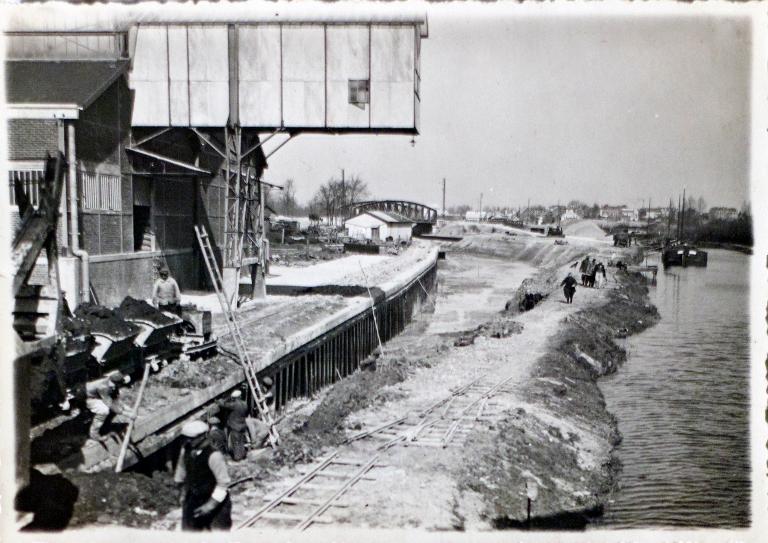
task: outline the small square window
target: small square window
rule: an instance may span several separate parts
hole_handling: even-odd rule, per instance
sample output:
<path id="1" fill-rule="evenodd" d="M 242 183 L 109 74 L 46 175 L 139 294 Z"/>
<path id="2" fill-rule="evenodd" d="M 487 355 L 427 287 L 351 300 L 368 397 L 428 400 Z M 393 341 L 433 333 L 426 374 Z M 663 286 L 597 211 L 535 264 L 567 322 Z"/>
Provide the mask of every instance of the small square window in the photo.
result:
<path id="1" fill-rule="evenodd" d="M 349 103 L 364 109 L 364 105 L 369 104 L 369 80 L 349 80 Z"/>

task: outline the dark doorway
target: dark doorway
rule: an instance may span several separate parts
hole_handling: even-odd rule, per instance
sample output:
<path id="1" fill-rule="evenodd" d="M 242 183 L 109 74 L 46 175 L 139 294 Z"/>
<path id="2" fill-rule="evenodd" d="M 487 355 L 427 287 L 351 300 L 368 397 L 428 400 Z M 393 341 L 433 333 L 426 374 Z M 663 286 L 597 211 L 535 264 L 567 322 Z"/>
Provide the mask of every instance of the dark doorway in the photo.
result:
<path id="1" fill-rule="evenodd" d="M 134 243 L 134 251 L 152 251 L 152 236 L 150 220 L 151 210 L 150 206 L 133 205 L 133 221 Z"/>

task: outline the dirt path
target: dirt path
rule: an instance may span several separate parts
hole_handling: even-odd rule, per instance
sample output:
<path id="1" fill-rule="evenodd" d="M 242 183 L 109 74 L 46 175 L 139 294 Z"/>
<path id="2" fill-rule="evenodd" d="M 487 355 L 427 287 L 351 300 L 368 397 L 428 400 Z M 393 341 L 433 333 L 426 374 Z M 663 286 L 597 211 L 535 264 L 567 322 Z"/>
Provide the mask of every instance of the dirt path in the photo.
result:
<path id="1" fill-rule="evenodd" d="M 474 461 L 479 453 L 472 442 L 462 442 L 471 429 L 483 428 L 490 433 L 494 432 L 497 416 L 523 406 L 532 409 L 520 393 L 531 380 L 536 361 L 545 353 L 548 341 L 557 331 L 566 317 L 584 308 L 602 303 L 609 291 L 579 288 L 572 305 L 565 304 L 559 289 L 533 310 L 514 319 L 523 325 L 522 333 L 499 339 L 478 337 L 472 346 L 448 348 L 436 367 L 420 367 L 405 381 L 388 388 L 386 396 L 392 400 L 354 413 L 344 421 L 348 436 L 403 417 L 416 424 L 442 413 L 451 416 L 457 415 L 469 404 L 473 415 L 479 407 L 478 400 L 500 381 L 507 380 L 506 385 L 487 402 L 484 416 L 478 421 L 462 421 L 447 447 L 419 446 L 419 440 L 406 446 L 398 444 L 380 453 L 380 461 L 387 466 L 375 468 L 370 474 L 376 479 L 359 481 L 342 499 L 349 507 L 333 508 L 323 515 L 337 524 L 361 527 L 412 528 L 439 530 L 471 527 L 475 529 L 490 528 L 480 520 L 482 504 L 474 506 L 457 492 L 458 474 L 463 466 Z M 483 322 L 481 318 L 502 308 L 504 295 L 509 295 L 509 286 L 494 295 L 476 283 L 466 266 L 464 274 L 454 274 L 442 287 L 444 297 L 454 290 L 457 297 L 446 304 L 442 320 L 435 328 L 447 330 L 446 323 L 453 319 L 464 324 Z M 259 490 L 245 491 L 234 495 L 233 519 L 237 525 L 264 505 L 264 496 L 275 496 L 295 483 L 311 466 L 299 466 L 300 470 L 286 467 Z M 339 448 L 342 456 L 366 459 L 377 453 L 377 449 L 394 436 L 389 435 L 362 439 Z M 461 398 L 421 420 L 417 414 L 475 379 L 477 384 Z M 391 341 L 386 347 L 388 356 L 397 356 L 425 330 L 417 325 L 413 331 Z M 466 301 L 474 313 L 469 320 L 465 314 L 455 314 L 458 305 Z M 477 289 L 471 305 L 462 295 L 462 287 Z M 433 441 L 444 434 L 441 430 L 431 432 Z M 590 437 L 584 434 L 581 441 L 588 447 Z M 584 451 L 584 461 L 589 462 L 590 451 Z M 301 494 L 309 498 L 323 496 L 319 490 L 317 495 Z M 330 449 L 317 456 L 330 453 Z"/>

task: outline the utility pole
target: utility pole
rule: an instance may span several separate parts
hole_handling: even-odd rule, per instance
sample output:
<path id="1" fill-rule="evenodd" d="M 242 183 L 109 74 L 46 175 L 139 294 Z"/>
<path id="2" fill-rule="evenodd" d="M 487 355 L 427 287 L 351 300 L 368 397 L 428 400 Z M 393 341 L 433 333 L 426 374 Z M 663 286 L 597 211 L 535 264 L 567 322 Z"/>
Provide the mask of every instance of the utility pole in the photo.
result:
<path id="1" fill-rule="evenodd" d="M 649 197 L 648 201 L 647 220 L 647 224 L 648 230 L 650 227 L 650 223 L 651 203 L 651 198 Z"/>
<path id="2" fill-rule="evenodd" d="M 345 172 L 343 168 L 341 170 L 341 188 L 342 210 L 342 214 L 346 214 L 347 210 L 346 209 L 347 202 L 346 201 L 345 176 Z M 343 221 L 343 216 L 341 220 Z"/>
<path id="3" fill-rule="evenodd" d="M 483 194 L 481 191 L 480 195 L 479 210 L 480 215 L 479 220 L 482 221 L 483 198 Z"/>
<path id="4" fill-rule="evenodd" d="M 443 178 L 442 183 L 442 214 L 444 218 L 446 214 L 446 180 L 447 179 Z"/>
<path id="5" fill-rule="evenodd" d="M 669 238 L 671 226 L 672 214 L 672 203 L 671 196 L 669 200 L 668 215 L 667 236 L 665 237 Z"/>
<path id="6" fill-rule="evenodd" d="M 681 227 L 681 232 L 680 239 L 682 240 L 685 234 L 684 232 L 685 218 L 686 195 L 686 189 L 684 186 L 684 189 L 682 199 L 682 209 L 680 221 Z"/>

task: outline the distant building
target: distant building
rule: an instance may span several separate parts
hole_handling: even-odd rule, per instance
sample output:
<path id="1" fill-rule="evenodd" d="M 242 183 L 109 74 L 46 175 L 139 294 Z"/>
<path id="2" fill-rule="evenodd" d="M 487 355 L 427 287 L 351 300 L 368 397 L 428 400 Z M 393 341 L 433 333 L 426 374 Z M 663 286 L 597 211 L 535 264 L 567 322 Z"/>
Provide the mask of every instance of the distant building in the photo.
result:
<path id="1" fill-rule="evenodd" d="M 382 241 L 392 241 L 399 242 L 411 240 L 414 222 L 407 218 L 394 212 L 387 212 L 372 210 L 368 210 L 346 221 L 345 226 L 348 236 L 359 240 Z"/>
<path id="2" fill-rule="evenodd" d="M 580 214 L 575 211 L 574 209 L 569 208 L 561 215 L 561 219 L 562 221 L 571 220 L 579 220 L 582 218 Z"/>
<path id="3" fill-rule="evenodd" d="M 637 209 L 627 208 L 622 208 L 620 214 L 620 219 L 627 221 L 639 221 L 639 212 Z"/>
<path id="4" fill-rule="evenodd" d="M 604 205 L 600 209 L 599 217 L 603 219 L 614 220 L 618 220 L 622 218 L 622 212 L 626 207 L 625 205 L 615 206 Z"/>
<path id="5" fill-rule="evenodd" d="M 480 222 L 487 221 L 491 216 L 490 212 L 480 211 L 468 211 L 465 215 L 465 220 L 471 222 Z"/>
<path id="6" fill-rule="evenodd" d="M 730 207 L 712 207 L 709 211 L 709 218 L 716 220 L 735 220 L 738 216 L 738 210 L 734 208 Z"/>

